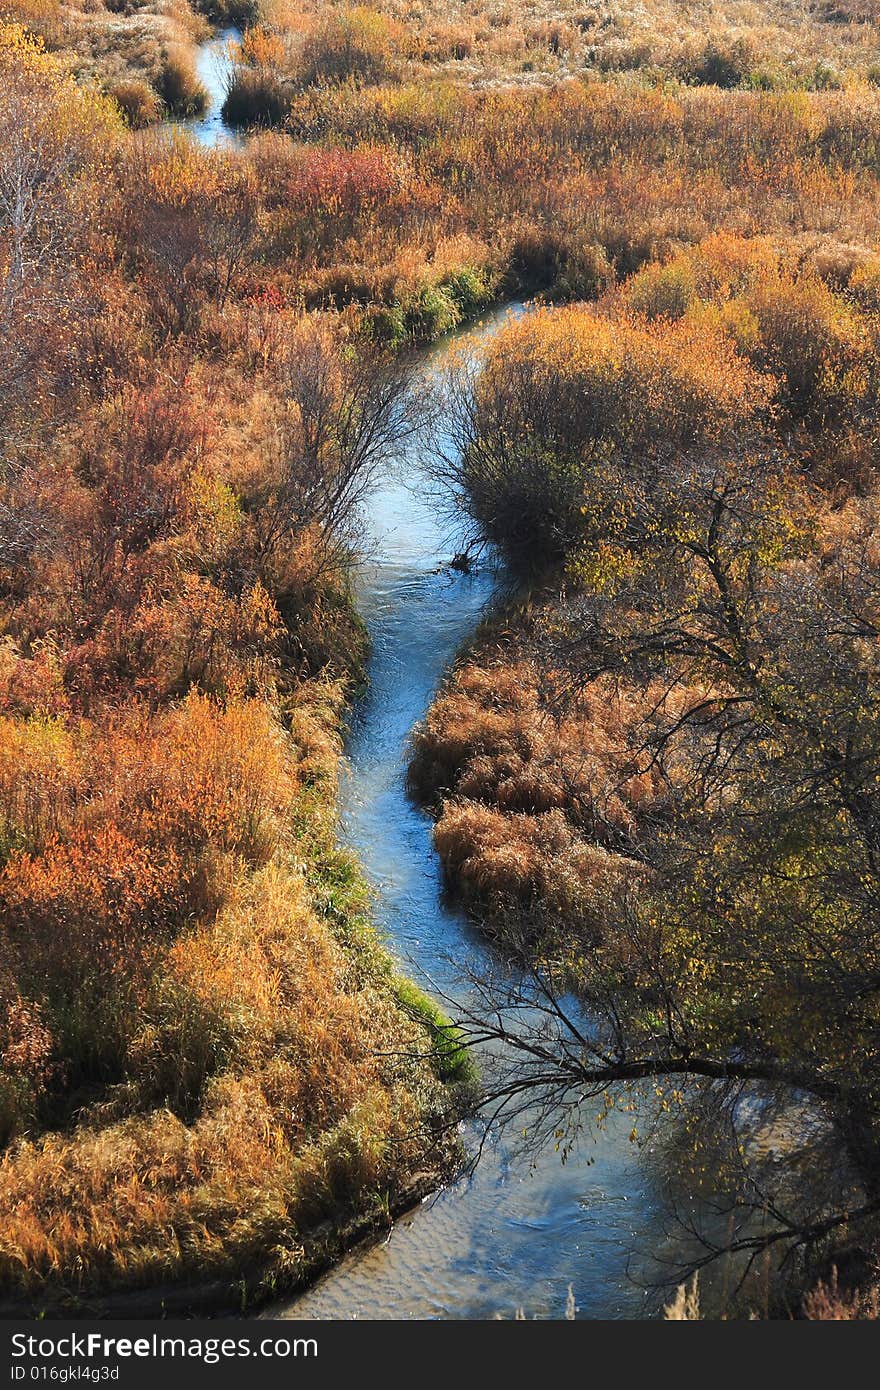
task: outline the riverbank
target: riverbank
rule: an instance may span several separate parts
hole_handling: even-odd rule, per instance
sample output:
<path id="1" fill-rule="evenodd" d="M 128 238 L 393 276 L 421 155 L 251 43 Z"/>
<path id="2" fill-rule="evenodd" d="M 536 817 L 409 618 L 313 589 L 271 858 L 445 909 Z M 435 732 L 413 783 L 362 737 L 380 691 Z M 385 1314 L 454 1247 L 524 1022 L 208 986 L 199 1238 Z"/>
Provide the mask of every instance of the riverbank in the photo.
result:
<path id="1" fill-rule="evenodd" d="M 370 895 L 351 857 L 335 847 L 337 731 L 325 710 L 297 710 L 291 735 L 306 777 L 290 811 L 296 859 L 287 850 L 232 892 L 217 919 L 175 944 L 197 999 L 239 1036 L 206 1081 L 197 1112 L 191 1118 L 166 1107 L 127 1120 L 121 1096 L 101 1124 L 98 1109 L 83 1108 L 72 1131 L 14 1144 L 5 1154 L 0 1180 L 6 1219 L 0 1243 L 6 1309 L 40 1317 L 95 1311 L 112 1316 L 242 1311 L 312 1279 L 352 1244 L 383 1227 L 450 1176 L 460 1162 L 455 1087 L 471 1084 L 467 1059 L 451 1053 L 446 1036 L 408 983 L 401 980 L 370 924 Z"/>
<path id="2" fill-rule="evenodd" d="M 873 1005 L 861 1012 L 863 955 L 874 938 L 861 899 L 874 859 L 855 805 L 846 807 L 836 786 L 841 759 L 872 767 L 878 750 L 873 664 L 849 622 L 830 628 L 815 613 L 874 612 L 864 581 L 875 565 L 863 548 L 876 535 L 875 500 L 849 492 L 860 465 L 833 478 L 835 423 L 849 434 L 854 462 L 865 458 L 869 437 L 851 432 L 851 417 L 876 411 L 874 311 L 817 280 L 809 268 L 792 271 L 764 241 L 712 238 L 658 273 L 638 275 L 599 309 L 540 310 L 506 328 L 483 356 L 483 373 L 454 397 L 451 428 L 460 448 L 436 469 L 477 535 L 501 548 L 526 587 L 464 650 L 416 735 L 410 781 L 437 819 L 433 837 L 451 887 L 493 939 L 540 978 L 538 1022 L 524 1018 L 529 995 L 486 989 L 495 1015 L 470 1014 L 472 1034 L 512 1058 L 491 1089 L 496 1110 L 520 1118 L 525 1094 L 562 1116 L 573 1091 L 602 1105 L 643 1077 L 684 1138 L 659 1146 L 670 1194 L 730 1218 L 727 1233 L 690 1219 L 712 1262 L 729 1262 L 735 1315 L 750 1307 L 768 1316 L 811 1305 L 805 1294 L 837 1259 L 866 1270 L 877 1244 L 875 1185 L 880 1155 L 872 1057 Z M 862 330 L 827 350 L 861 362 L 848 394 L 819 410 L 831 366 L 792 389 L 803 359 L 776 319 L 809 298 Z M 686 267 L 695 268 L 693 313 L 636 317 L 629 306 Z M 716 293 L 730 315 L 756 305 L 755 323 L 766 340 L 730 341 L 707 311 Z M 839 878 L 828 855 L 832 842 L 867 864 L 863 882 Z M 833 989 L 813 951 L 820 921 L 836 975 Z M 793 1139 L 774 1153 L 767 1138 L 779 1118 Z M 872 1306 L 871 1281 L 853 1305 Z M 859 1049 L 849 1046 L 856 1016 Z"/>
<path id="3" fill-rule="evenodd" d="M 335 843 L 341 732 L 363 652 L 363 632 L 350 603 L 349 569 L 360 501 L 373 473 L 413 427 L 407 368 L 367 347 L 353 356 L 340 318 L 272 302 L 272 353 L 263 352 L 266 324 L 242 275 L 242 172 L 183 140 L 134 141 L 110 102 L 76 86 L 63 65 L 15 25 L 0 26 L 0 60 L 13 159 L 35 171 L 34 198 L 65 243 L 50 263 L 40 259 L 40 231 L 20 227 L 32 271 L 9 309 L 0 410 L 20 463 L 0 483 L 4 521 L 0 582 L 0 1296 L 35 1314 L 126 1291 L 249 1280 L 253 1293 L 296 1283 L 328 1244 L 326 1223 L 343 1234 L 398 1206 L 429 1171 L 439 1183 L 456 1157 L 460 1059 L 442 1023 L 402 980 L 370 922 L 369 893 L 355 864 Z M 78 306 L 59 337 L 45 307 L 62 293 Z M 48 191 L 42 171 L 50 149 L 62 173 Z M 255 231 L 245 202 L 245 241 Z"/>

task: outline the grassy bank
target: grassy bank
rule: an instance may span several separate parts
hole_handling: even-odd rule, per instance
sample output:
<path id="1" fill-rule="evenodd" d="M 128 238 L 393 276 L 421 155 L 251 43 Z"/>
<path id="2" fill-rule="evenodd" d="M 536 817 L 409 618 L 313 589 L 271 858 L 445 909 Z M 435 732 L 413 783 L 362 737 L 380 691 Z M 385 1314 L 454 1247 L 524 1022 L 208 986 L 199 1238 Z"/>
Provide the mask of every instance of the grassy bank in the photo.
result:
<path id="1" fill-rule="evenodd" d="M 61 1094 L 48 1081 L 43 1108 L 62 1104 L 67 1120 L 36 1139 L 25 1132 L 8 1146 L 0 1171 L 0 1191 L 7 1216 L 0 1241 L 0 1276 L 4 1298 L 35 1313 L 69 1307 L 111 1294 L 175 1283 L 185 1304 L 188 1285 L 214 1284 L 218 1303 L 255 1300 L 300 1283 L 338 1248 L 448 1173 L 456 1159 L 454 1090 L 442 1083 L 460 1081 L 467 1068 L 428 1005 L 398 976 L 369 923 L 369 897 L 354 862 L 335 846 L 335 781 L 338 750 L 337 691 L 324 704 L 293 710 L 289 735 L 278 724 L 272 734 L 292 763 L 279 812 L 278 843 L 251 872 L 233 857 L 223 866 L 223 905 L 161 944 L 139 982 L 137 1001 L 103 990 L 118 1030 L 120 1009 L 127 1009 L 125 1056 L 117 1078 Z M 100 1004 L 81 980 L 79 997 L 89 1019 Z"/>

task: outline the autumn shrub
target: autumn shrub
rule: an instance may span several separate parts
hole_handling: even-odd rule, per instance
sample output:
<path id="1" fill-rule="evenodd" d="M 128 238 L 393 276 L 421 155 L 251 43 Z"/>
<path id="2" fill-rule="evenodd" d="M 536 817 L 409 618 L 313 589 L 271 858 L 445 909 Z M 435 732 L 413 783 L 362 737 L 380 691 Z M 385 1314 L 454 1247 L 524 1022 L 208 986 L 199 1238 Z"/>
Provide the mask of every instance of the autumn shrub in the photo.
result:
<path id="1" fill-rule="evenodd" d="M 700 51 L 683 57 L 679 60 L 678 71 L 682 80 L 695 84 L 711 85 L 724 89 L 736 88 L 744 84 L 755 64 L 755 54 L 748 38 L 741 37 L 710 38 Z"/>
<path id="2" fill-rule="evenodd" d="M 350 8 L 332 11 L 318 21 L 303 43 L 296 78 L 303 85 L 343 83 L 349 81 L 365 84 L 378 83 L 393 75 L 396 67 L 396 54 L 403 40 L 402 30 L 391 18 L 368 6 L 358 5 Z"/>
<path id="3" fill-rule="evenodd" d="M 26 720 L 4 717 L 0 722 L 0 861 L 4 862 L 15 852 L 39 850 L 58 835 L 70 816 L 78 792 L 81 773 L 80 753 L 62 720 L 43 716 L 32 717 Z"/>
<path id="4" fill-rule="evenodd" d="M 188 52 L 181 48 L 170 48 L 166 55 L 158 84 L 158 92 L 168 112 L 176 117 L 190 117 L 201 113 L 207 104 L 207 93 L 198 80 L 193 60 Z"/>
<path id="5" fill-rule="evenodd" d="M 674 262 L 677 268 L 689 267 L 698 293 L 702 298 L 726 301 L 741 295 L 779 273 L 780 265 L 779 248 L 767 236 L 747 237 L 721 230 L 703 239 Z"/>
<path id="6" fill-rule="evenodd" d="M 53 718 L 68 713 L 69 703 L 64 687 L 61 655 L 56 644 L 48 640 L 34 642 L 30 654 L 25 656 L 12 638 L 6 637 L 0 643 L 0 711 L 2 715 L 51 722 Z"/>
<path id="7" fill-rule="evenodd" d="M 27 771 L 3 796 L 7 848 L 0 884 L 0 915 L 16 957 L 18 976 L 44 996 L 65 1063 L 67 1084 L 77 1078 L 117 1076 L 139 1016 L 140 999 L 160 952 L 188 922 L 211 913 L 224 898 L 234 865 L 257 867 L 268 862 L 287 840 L 286 824 L 297 783 L 295 764 L 284 735 L 261 700 L 219 707 L 202 696 L 192 696 L 153 725 L 136 709 L 101 732 L 85 728 L 77 739 L 48 727 L 42 737 L 42 768 L 34 733 L 29 738 Z M 100 778 L 86 770 L 100 765 Z"/>
<path id="8" fill-rule="evenodd" d="M 169 138 L 149 131 L 126 149 L 126 196 L 118 230 L 131 264 L 140 272 L 143 298 L 160 332 L 170 336 L 179 335 L 197 322 L 209 298 L 221 312 L 254 263 L 258 248 L 259 199 L 252 168 L 223 149 L 208 150 L 177 131 Z"/>
<path id="9" fill-rule="evenodd" d="M 363 144 L 351 149 L 314 149 L 299 147 L 292 153 L 287 174 L 287 207 L 306 216 L 311 224 L 310 236 L 316 240 L 321 239 L 321 229 L 326 226 L 334 239 L 354 231 L 381 212 L 403 190 L 404 182 L 400 159 L 393 149 L 383 145 Z"/>
<path id="10" fill-rule="evenodd" d="M 736 433 L 757 429 L 772 396 L 772 380 L 756 372 L 735 353 L 725 334 L 710 324 L 662 321 L 647 325 L 628 320 L 610 321 L 582 306 L 556 311 L 539 311 L 510 322 L 491 344 L 479 370 L 466 365 L 451 384 L 458 458 L 440 461 L 440 474 L 452 485 L 473 522 L 519 566 L 532 569 L 567 556 L 585 527 L 584 485 L 591 471 L 632 453 L 653 448 L 714 450 L 730 442 Z"/>
<path id="11" fill-rule="evenodd" d="M 847 287 L 851 295 L 858 305 L 872 314 L 880 311 L 880 258 L 871 254 L 854 267 L 847 283 Z"/>
<path id="12" fill-rule="evenodd" d="M 109 88 L 109 94 L 120 108 L 130 128 L 136 130 L 152 124 L 159 120 L 162 114 L 162 100 L 152 87 L 141 81 L 131 79 L 117 82 Z"/>
<path id="13" fill-rule="evenodd" d="M 75 389 L 82 321 L 101 299 L 92 268 L 102 246 L 99 189 L 110 187 L 110 170 L 121 128 L 118 106 L 91 87 L 78 87 L 64 61 L 20 25 L 0 22 L 0 121 L 7 133 L 0 150 L 0 203 L 4 241 L 18 249 L 2 263 L 2 370 L 0 374 L 0 417 L 7 428 L 15 415 L 27 421 L 42 418 Z M 63 324 L 59 304 L 69 302 L 73 281 L 77 282 L 73 297 L 79 311 Z M 3 527 L 14 534 L 21 524 L 9 516 Z"/>
<path id="14" fill-rule="evenodd" d="M 744 237 L 721 230 L 686 248 L 678 248 L 674 254 L 652 261 L 623 281 L 618 292 L 622 300 L 635 314 L 647 319 L 680 319 L 688 315 L 698 320 L 701 316 L 701 307 L 710 304 L 720 309 L 720 321 L 741 348 L 747 344 L 742 335 L 748 320 L 756 336 L 758 323 L 749 304 L 748 293 L 767 280 L 778 278 L 782 269 L 780 250 L 766 237 Z"/>
<path id="15" fill-rule="evenodd" d="M 663 318 L 716 322 L 729 337 L 742 357 L 778 382 L 776 401 L 787 427 L 806 428 L 815 438 L 807 450 L 814 459 L 823 452 L 822 432 L 842 428 L 845 438 L 825 436 L 824 453 L 840 452 L 839 473 L 849 470 L 852 476 L 865 476 L 865 461 L 852 438 L 852 422 L 873 412 L 876 393 L 876 352 L 872 313 L 873 259 L 864 248 L 821 240 L 798 259 L 763 238 L 738 238 L 727 233 L 719 233 L 663 262 L 649 265 L 622 285 L 621 297 L 629 308 L 649 320 Z"/>
<path id="16" fill-rule="evenodd" d="M 48 48 L 57 49 L 63 45 L 65 34 L 65 26 L 61 6 L 58 0 L 15 0 L 15 3 L 4 6 L 4 13 L 10 20 L 23 26 L 31 34 L 43 40 Z"/>
<path id="17" fill-rule="evenodd" d="M 546 293 L 550 298 L 569 299 L 595 299 L 613 278 L 610 265 L 603 248 L 595 243 L 582 245 L 573 238 L 553 228 L 532 225 L 517 229 L 509 254 L 508 274 L 513 288 L 520 291 Z"/>
<path id="18" fill-rule="evenodd" d="M 627 302 L 635 312 L 650 320 L 658 318 L 679 319 L 684 316 L 696 293 L 696 286 L 693 268 L 686 260 L 664 264 L 652 264 L 629 279 L 626 284 L 625 293 Z"/>
<path id="19" fill-rule="evenodd" d="M 817 428 L 836 422 L 846 413 L 856 409 L 871 391 L 876 370 L 866 329 L 845 303 L 816 277 L 803 275 L 795 279 L 785 276 L 761 282 L 751 291 L 746 301 L 759 326 L 759 337 L 750 357 L 760 369 L 771 371 L 782 383 L 781 401 L 794 418 Z"/>
<path id="20" fill-rule="evenodd" d="M 46 1024 L 44 1006 L 36 999 L 23 995 L 16 979 L 14 955 L 4 941 L 0 958 L 0 1146 L 4 1146 L 38 1121 L 43 1100 L 57 1066 L 56 1041 Z"/>

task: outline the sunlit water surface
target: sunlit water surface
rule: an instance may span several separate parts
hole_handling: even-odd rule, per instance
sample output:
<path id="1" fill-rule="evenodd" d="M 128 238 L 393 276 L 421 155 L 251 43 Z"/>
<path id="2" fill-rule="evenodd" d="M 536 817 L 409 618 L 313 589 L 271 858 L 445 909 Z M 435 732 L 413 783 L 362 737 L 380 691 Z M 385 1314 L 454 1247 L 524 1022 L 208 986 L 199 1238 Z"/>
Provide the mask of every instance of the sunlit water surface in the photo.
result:
<path id="1" fill-rule="evenodd" d="M 644 1315 L 650 1304 L 643 1287 L 628 1271 L 659 1237 L 646 1173 L 629 1138 L 632 1119 L 620 1115 L 564 1165 L 554 1152 L 527 1163 L 503 1140 L 484 1154 L 474 1174 L 434 1196 L 396 1225 L 384 1243 L 348 1258 L 305 1295 L 269 1314 L 293 1318 L 488 1318 L 524 1307 L 528 1316 L 562 1317 L 570 1284 L 582 1318 L 632 1318 Z M 391 467 L 368 503 L 369 555 L 358 576 L 358 600 L 372 637 L 368 690 L 357 706 L 347 747 L 348 765 L 341 796 L 341 837 L 356 852 L 376 891 L 376 922 L 406 972 L 452 997 L 462 992 L 462 962 L 479 967 L 490 951 L 461 914 L 445 902 L 440 867 L 432 848 L 430 821 L 406 796 L 405 777 L 409 732 L 425 715 L 442 676 L 501 586 L 501 578 L 490 566 L 465 576 L 444 567 L 458 547 L 447 520 L 439 516 L 421 477 L 416 455 L 427 441 L 418 441 L 403 462 Z M 495 314 L 478 327 L 477 335 L 491 333 L 501 318 Z M 434 365 L 442 363 L 443 347 L 434 354 Z"/>
<path id="2" fill-rule="evenodd" d="M 223 121 L 222 109 L 226 94 L 227 82 L 231 71 L 233 46 L 241 39 L 241 33 L 237 28 L 229 27 L 216 33 L 196 49 L 196 71 L 199 81 L 208 95 L 208 101 L 205 111 L 198 116 L 177 123 L 184 129 L 190 131 L 200 143 L 207 145 L 238 145 L 242 138 Z"/>

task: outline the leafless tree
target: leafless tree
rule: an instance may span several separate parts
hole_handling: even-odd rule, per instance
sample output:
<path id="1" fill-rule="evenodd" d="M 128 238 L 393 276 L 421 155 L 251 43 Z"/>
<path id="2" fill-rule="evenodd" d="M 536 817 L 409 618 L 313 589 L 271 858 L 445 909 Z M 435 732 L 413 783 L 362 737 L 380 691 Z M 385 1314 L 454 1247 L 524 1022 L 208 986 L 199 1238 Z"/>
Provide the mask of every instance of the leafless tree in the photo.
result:
<path id="1" fill-rule="evenodd" d="M 318 539 L 316 553 L 321 571 L 331 567 L 357 542 L 359 510 L 380 469 L 397 456 L 425 420 L 425 405 L 413 388 L 407 362 L 384 355 L 365 344 L 345 344 L 330 321 L 317 317 L 297 326 L 283 352 L 277 375 L 277 406 L 264 450 L 264 467 L 249 500 L 261 566 L 270 565 L 287 546 L 310 530 Z"/>

